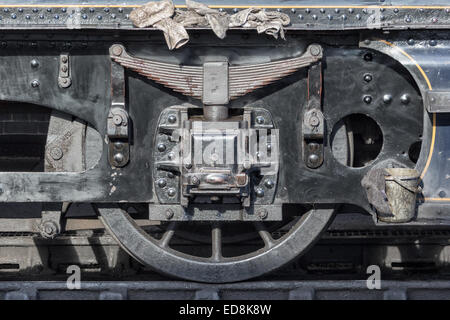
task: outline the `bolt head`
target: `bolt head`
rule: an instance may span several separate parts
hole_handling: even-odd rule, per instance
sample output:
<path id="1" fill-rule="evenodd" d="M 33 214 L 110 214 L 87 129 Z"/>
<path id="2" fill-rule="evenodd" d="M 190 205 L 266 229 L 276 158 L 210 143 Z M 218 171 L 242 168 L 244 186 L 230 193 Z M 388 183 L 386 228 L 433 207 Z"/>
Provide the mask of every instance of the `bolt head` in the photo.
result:
<path id="1" fill-rule="evenodd" d="M 270 189 L 274 187 L 274 183 L 273 180 L 269 179 L 265 181 L 265 186 Z"/>
<path id="2" fill-rule="evenodd" d="M 311 154 L 310 156 L 309 154 L 308 161 L 311 165 L 316 165 L 319 161 L 319 156 L 315 154 Z"/>
<path id="3" fill-rule="evenodd" d="M 123 162 L 124 160 L 124 155 L 121 153 L 116 153 L 113 158 L 114 158 L 114 161 L 119 164 Z"/>
<path id="4" fill-rule="evenodd" d="M 168 196 L 170 197 L 174 197 L 176 194 L 176 190 L 173 188 L 169 188 L 167 192 Z"/>
<path id="5" fill-rule="evenodd" d="M 168 122 L 171 123 L 175 123 L 177 119 L 178 118 L 174 115 L 172 114 L 168 116 Z"/>
<path id="6" fill-rule="evenodd" d="M 122 47 L 118 45 L 114 45 L 112 49 L 112 53 L 116 56 L 120 56 L 121 55 L 123 51 Z"/>
<path id="7" fill-rule="evenodd" d="M 367 96 L 364 97 L 363 100 L 366 104 L 370 104 L 372 101 L 372 97 L 367 95 Z"/>
<path id="8" fill-rule="evenodd" d="M 259 218 L 263 220 L 267 218 L 268 214 L 268 211 L 265 209 L 261 209 L 259 210 L 258 210 L 257 214 Z"/>
<path id="9" fill-rule="evenodd" d="M 403 94 L 400 98 L 401 103 L 406 105 L 407 104 L 410 102 L 410 96 L 407 94 Z"/>
<path id="10" fill-rule="evenodd" d="M 30 62 L 32 68 L 36 68 L 40 65 L 39 64 L 38 60 L 34 59 Z"/>
<path id="11" fill-rule="evenodd" d="M 200 179 L 198 177 L 194 176 L 192 177 L 191 178 L 191 183 L 194 185 L 199 185 L 200 183 Z"/>
<path id="12" fill-rule="evenodd" d="M 63 152 L 61 148 L 59 147 L 55 147 L 50 150 L 50 156 L 55 160 L 60 160 L 63 156 Z"/>
<path id="13" fill-rule="evenodd" d="M 364 81 L 368 82 L 372 81 L 373 78 L 371 74 L 367 74 L 365 75 L 364 76 Z"/>
<path id="14" fill-rule="evenodd" d="M 38 80 L 34 80 L 31 82 L 31 86 L 34 88 L 35 88 L 39 87 L 40 83 Z"/>
<path id="15" fill-rule="evenodd" d="M 255 192 L 257 197 L 264 197 L 264 189 L 259 187 L 257 188 L 256 188 Z"/>
<path id="16" fill-rule="evenodd" d="M 164 152 L 166 149 L 166 145 L 162 143 L 159 143 L 157 146 L 158 151 L 160 152 Z"/>
<path id="17" fill-rule="evenodd" d="M 314 45 L 310 47 L 310 51 L 311 55 L 316 56 L 318 56 L 319 55 L 321 51 L 319 46 L 315 45 Z M 317 15 L 316 18 L 317 20 Z"/>
<path id="18" fill-rule="evenodd" d="M 162 178 L 161 178 L 157 180 L 157 183 L 158 187 L 163 188 L 167 185 L 167 183 L 166 179 Z"/>
<path id="19" fill-rule="evenodd" d="M 172 217 L 173 219 L 174 213 L 172 209 L 168 209 L 165 211 L 165 215 L 166 219 L 170 220 Z"/>
<path id="20" fill-rule="evenodd" d="M 383 102 L 386 104 L 388 104 L 392 102 L 392 95 L 388 94 L 385 94 L 383 97 Z"/>
<path id="21" fill-rule="evenodd" d="M 121 125 L 123 121 L 122 117 L 118 114 L 115 114 L 112 119 L 114 124 L 117 126 L 120 126 Z"/>
<path id="22" fill-rule="evenodd" d="M 257 116 L 256 119 L 256 123 L 261 125 L 262 123 L 263 125 L 265 121 L 264 117 L 261 116 Z"/>

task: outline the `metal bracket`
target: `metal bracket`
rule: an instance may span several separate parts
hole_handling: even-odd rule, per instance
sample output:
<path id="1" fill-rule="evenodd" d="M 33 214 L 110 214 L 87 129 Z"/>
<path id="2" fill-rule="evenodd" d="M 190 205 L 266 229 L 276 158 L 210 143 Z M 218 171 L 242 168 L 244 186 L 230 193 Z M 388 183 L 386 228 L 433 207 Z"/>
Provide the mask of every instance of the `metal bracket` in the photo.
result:
<path id="1" fill-rule="evenodd" d="M 443 113 L 450 112 L 450 91 L 444 91 L 428 90 L 425 94 L 425 104 L 427 108 L 427 111 L 433 113 Z"/>
<path id="2" fill-rule="evenodd" d="M 128 113 L 125 106 L 125 75 L 124 68 L 119 64 L 111 60 L 111 107 L 108 114 L 107 121 L 107 134 L 109 142 L 108 157 L 110 164 L 115 167 L 124 167 L 129 161 L 130 121 Z M 112 46 L 110 51 L 114 51 L 114 46 Z"/>
<path id="3" fill-rule="evenodd" d="M 318 62 L 310 66 L 308 73 L 308 92 L 307 103 L 303 115 L 302 129 L 303 151 L 303 158 L 307 166 L 314 169 L 320 167 L 323 163 L 325 126 L 325 122 L 322 110 L 322 67 L 321 62 Z"/>
<path id="4" fill-rule="evenodd" d="M 70 70 L 69 55 L 68 53 L 64 53 L 60 55 L 59 62 L 59 70 L 58 83 L 59 87 L 63 88 L 67 88 L 71 86 L 72 80 L 70 74 Z"/>
<path id="5" fill-rule="evenodd" d="M 61 217 L 62 219 L 63 204 L 59 203 L 44 203 L 42 206 L 42 214 L 41 221 L 39 226 L 39 230 L 42 237 L 46 238 L 51 239 L 62 232 Z"/>

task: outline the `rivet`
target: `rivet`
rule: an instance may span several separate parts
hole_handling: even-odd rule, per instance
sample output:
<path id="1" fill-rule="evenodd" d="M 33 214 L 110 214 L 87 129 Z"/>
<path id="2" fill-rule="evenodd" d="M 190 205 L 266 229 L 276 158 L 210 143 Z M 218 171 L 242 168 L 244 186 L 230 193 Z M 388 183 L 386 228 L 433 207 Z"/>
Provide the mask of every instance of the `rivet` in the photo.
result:
<path id="1" fill-rule="evenodd" d="M 97 18 L 98 20 L 102 20 L 102 16 L 100 15 L 98 15 Z"/>
<path id="2" fill-rule="evenodd" d="M 95 13 L 95 9 L 93 8 L 89 8 L 89 12 L 93 13 L 94 11 Z"/>
<path id="3" fill-rule="evenodd" d="M 380 12 L 384 12 L 385 10 L 385 8 L 380 8 Z"/>
<path id="4" fill-rule="evenodd" d="M 55 19 L 59 19 L 59 15 L 55 15 L 54 18 Z"/>
<path id="5" fill-rule="evenodd" d="M 51 12 L 53 10 L 51 8 L 47 8 L 47 12 Z"/>
<path id="6" fill-rule="evenodd" d="M 112 14 L 110 15 L 112 19 L 115 19 L 116 18 L 116 14 Z"/>
<path id="7" fill-rule="evenodd" d="M 368 13 L 368 10 L 365 8 L 363 8 L 362 11 L 365 15 L 366 14 Z"/>
<path id="8" fill-rule="evenodd" d="M 23 8 L 19 8 L 18 11 L 18 12 L 22 13 L 23 12 Z"/>
<path id="9" fill-rule="evenodd" d="M 176 192 L 177 191 L 173 188 L 169 188 L 167 192 L 168 196 L 171 197 L 175 196 Z"/>
<path id="10" fill-rule="evenodd" d="M 157 146 L 158 151 L 163 152 L 166 150 L 166 145 L 162 143 L 159 143 Z"/>
<path id="11" fill-rule="evenodd" d="M 124 155 L 121 153 L 116 153 L 114 156 L 114 161 L 119 164 L 123 162 L 124 158 Z"/>
<path id="12" fill-rule="evenodd" d="M 349 8 L 348 11 L 351 15 L 352 14 L 354 13 L 354 9 L 353 8 Z"/>
<path id="13" fill-rule="evenodd" d="M 105 13 L 106 12 L 109 12 L 111 10 L 108 8 L 104 8 Z"/>
<path id="14" fill-rule="evenodd" d="M 66 14 L 67 10 L 66 8 L 62 8 L 61 10 L 64 14 L 65 12 Z"/>
<path id="15" fill-rule="evenodd" d="M 309 8 L 306 8 L 305 11 L 305 13 L 309 14 L 311 11 Z"/>
<path id="16" fill-rule="evenodd" d="M 366 104 L 370 104 L 372 101 L 372 97 L 368 95 L 364 96 L 363 100 Z"/>
<path id="17" fill-rule="evenodd" d="M 405 22 L 410 23 L 411 23 L 412 19 L 410 17 L 406 17 L 405 20 Z"/>
<path id="18" fill-rule="evenodd" d="M 341 10 L 337 8 L 333 11 L 335 11 L 335 13 L 339 13 L 340 11 Z"/>
<path id="19" fill-rule="evenodd" d="M 34 80 L 31 82 L 31 86 L 34 88 L 40 87 L 39 86 L 40 84 L 38 80 Z"/>
<path id="20" fill-rule="evenodd" d="M 373 78 L 371 74 L 367 74 L 365 75 L 364 76 L 364 81 L 368 82 L 372 81 Z"/>
<path id="21" fill-rule="evenodd" d="M 157 183 L 158 187 L 163 188 L 167 185 L 167 183 L 166 179 L 162 178 L 161 178 L 157 180 Z"/>
<path id="22" fill-rule="evenodd" d="M 85 14 L 83 14 L 82 17 L 83 19 L 87 19 L 87 15 Z"/>
<path id="23" fill-rule="evenodd" d="M 429 46 L 436 46 L 437 45 L 437 41 L 435 40 L 430 40 L 429 44 L 431 45 Z"/>
<path id="24" fill-rule="evenodd" d="M 333 20 L 333 16 L 329 14 L 328 16 L 327 14 L 327 18 L 330 20 Z"/>
<path id="25" fill-rule="evenodd" d="M 299 14 L 298 17 L 299 20 L 303 20 L 304 16 L 303 18 L 303 15 Z"/>
<path id="26" fill-rule="evenodd" d="M 394 8 L 393 12 L 394 10 L 394 13 L 398 13 L 399 11 L 399 9 L 398 8 Z"/>
<path id="27" fill-rule="evenodd" d="M 368 45 L 371 43 L 370 39 L 365 39 L 364 42 L 367 46 Z"/>
<path id="28" fill-rule="evenodd" d="M 341 19 L 345 21 L 346 19 L 347 21 L 347 16 L 346 15 L 342 15 L 341 18 Z"/>
<path id="29" fill-rule="evenodd" d="M 119 8 L 118 11 L 120 13 L 124 12 L 123 11 L 123 8 Z"/>
<path id="30" fill-rule="evenodd" d="M 259 187 L 257 188 L 256 188 L 255 192 L 257 197 L 264 197 L 264 189 Z"/>
<path id="31" fill-rule="evenodd" d="M 15 13 L 13 13 L 12 15 L 11 13 L 11 18 L 14 19 L 18 18 L 17 17 Z"/>
<path id="32" fill-rule="evenodd" d="M 320 11 L 321 13 L 325 13 L 327 11 L 323 8 L 321 8 Z"/>
<path id="33" fill-rule="evenodd" d="M 435 17 L 434 16 L 431 20 L 432 23 L 437 23 L 438 21 L 439 20 Z"/>
<path id="34" fill-rule="evenodd" d="M 272 147 L 272 145 L 271 144 L 267 144 L 267 151 L 271 151 Z"/>
<path id="35" fill-rule="evenodd" d="M 410 38 L 410 40 L 409 38 L 407 42 L 408 44 L 409 45 L 414 45 L 415 43 L 414 39 Z"/>
<path id="36" fill-rule="evenodd" d="M 38 8 L 33 8 L 32 11 L 33 13 L 37 13 L 39 11 Z"/>
<path id="37" fill-rule="evenodd" d="M 40 19 L 44 19 L 45 18 L 44 15 L 41 14 L 39 17 Z"/>
<path id="38" fill-rule="evenodd" d="M 30 20 L 31 16 L 30 15 L 26 15 L 25 18 L 28 20 Z"/>
<path id="39" fill-rule="evenodd" d="M 271 188 L 275 187 L 274 186 L 274 182 L 271 180 L 269 179 L 265 181 L 265 186 L 270 189 Z"/>
<path id="40" fill-rule="evenodd" d="M 318 16 L 316 15 L 312 15 L 312 19 L 315 20 L 319 19 L 318 18 Z"/>
<path id="41" fill-rule="evenodd" d="M 388 94 L 385 94 L 383 97 L 383 101 L 386 105 L 387 104 L 391 103 L 392 99 L 392 95 Z"/>
<path id="42" fill-rule="evenodd" d="M 171 151 L 168 155 L 168 159 L 171 160 L 173 160 L 175 156 L 176 155 L 172 152 Z"/>
<path id="43" fill-rule="evenodd" d="M 444 198 L 446 196 L 446 192 L 442 190 L 442 191 L 439 192 L 439 197 Z"/>
<path id="44" fill-rule="evenodd" d="M 385 20 L 385 16 L 384 15 L 380 15 L 380 20 L 383 21 Z"/>
<path id="45" fill-rule="evenodd" d="M 276 9 L 277 12 L 281 12 L 282 10 L 279 8 Z"/>
<path id="46" fill-rule="evenodd" d="M 239 10 L 236 8 L 234 8 L 233 11 L 235 13 L 237 13 Z"/>
<path id="47" fill-rule="evenodd" d="M 5 13 L 9 12 L 9 9 L 8 8 L 4 8 L 3 10 Z"/>
<path id="48" fill-rule="evenodd" d="M 175 115 L 171 114 L 168 116 L 168 122 L 171 123 L 175 123 L 177 119 L 177 117 Z"/>
<path id="49" fill-rule="evenodd" d="M 358 14 L 354 17 L 358 20 L 362 19 L 361 18 L 361 15 L 359 14 Z"/>
<path id="50" fill-rule="evenodd" d="M 39 66 L 39 62 L 35 59 L 33 59 L 32 61 L 31 59 L 30 65 L 31 63 L 31 67 L 36 68 Z"/>
<path id="51" fill-rule="evenodd" d="M 408 94 L 403 94 L 400 98 L 401 103 L 406 105 L 407 104 L 410 102 L 410 98 Z"/>
<path id="52" fill-rule="evenodd" d="M 264 124 L 265 120 L 264 117 L 260 116 L 257 116 L 256 119 L 257 124 Z"/>
<path id="53" fill-rule="evenodd" d="M 292 8 L 291 11 L 292 13 L 296 13 L 296 9 L 294 8 Z"/>

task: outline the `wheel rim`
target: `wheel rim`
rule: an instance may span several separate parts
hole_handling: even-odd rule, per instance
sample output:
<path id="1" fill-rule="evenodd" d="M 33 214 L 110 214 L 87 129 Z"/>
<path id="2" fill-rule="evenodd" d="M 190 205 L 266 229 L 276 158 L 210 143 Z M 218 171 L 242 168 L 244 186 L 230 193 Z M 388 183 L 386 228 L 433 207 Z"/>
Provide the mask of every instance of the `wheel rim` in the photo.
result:
<path id="1" fill-rule="evenodd" d="M 171 222 L 161 239 L 157 239 L 148 234 L 134 222 L 132 218 L 123 210 L 119 208 L 103 207 L 98 206 L 97 209 L 106 228 L 122 247 L 126 251 L 137 260 L 143 264 L 151 267 L 162 273 L 172 276 L 196 281 L 217 283 L 241 281 L 262 275 L 278 268 L 291 261 L 312 246 L 331 221 L 334 213 L 334 209 L 313 209 L 303 215 L 287 234 L 278 239 L 273 239 L 262 222 L 254 224 L 256 229 L 264 242 L 264 247 L 248 254 L 232 257 L 222 257 L 221 229 L 219 224 L 213 224 L 211 230 L 211 238 L 212 253 L 210 258 L 194 256 L 176 250 L 170 247 L 170 242 L 176 231 L 177 222 Z"/>

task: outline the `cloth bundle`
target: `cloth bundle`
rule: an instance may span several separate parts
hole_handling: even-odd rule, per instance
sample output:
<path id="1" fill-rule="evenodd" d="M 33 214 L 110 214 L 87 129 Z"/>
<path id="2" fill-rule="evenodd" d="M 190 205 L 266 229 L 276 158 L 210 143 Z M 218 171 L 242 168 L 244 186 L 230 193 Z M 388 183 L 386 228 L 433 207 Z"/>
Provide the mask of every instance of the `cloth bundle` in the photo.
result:
<path id="1" fill-rule="evenodd" d="M 274 11 L 266 11 L 260 8 L 249 8 L 232 15 L 208 7 L 207 5 L 190 0 L 186 0 L 187 10 L 180 10 L 175 8 L 171 0 L 164 0 L 157 2 L 150 2 L 139 8 L 133 10 L 129 16 L 134 25 L 140 28 L 151 26 L 163 31 L 168 46 L 170 50 L 177 49 L 186 44 L 189 40 L 189 36 L 184 27 L 211 27 L 214 33 L 221 39 L 225 38 L 228 28 L 236 27 L 251 28 L 256 28 L 258 33 L 265 33 L 278 38 L 278 35 L 285 39 L 283 27 L 290 24 L 290 18 L 286 14 Z"/>

